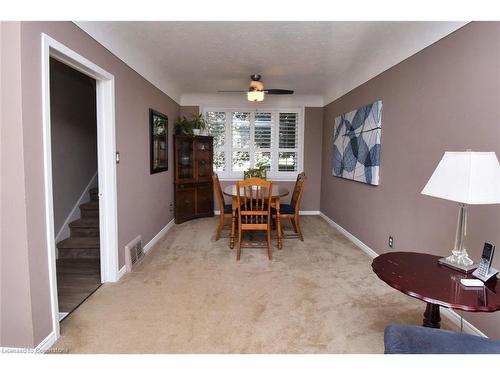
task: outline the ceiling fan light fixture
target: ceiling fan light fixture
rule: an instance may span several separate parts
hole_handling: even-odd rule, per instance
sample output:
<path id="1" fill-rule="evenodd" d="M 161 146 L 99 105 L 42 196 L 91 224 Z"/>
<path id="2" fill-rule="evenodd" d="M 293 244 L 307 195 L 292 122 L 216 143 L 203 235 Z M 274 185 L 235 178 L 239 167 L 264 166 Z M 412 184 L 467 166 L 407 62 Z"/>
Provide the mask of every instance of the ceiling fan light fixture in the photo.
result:
<path id="1" fill-rule="evenodd" d="M 264 92 L 262 91 L 248 91 L 247 93 L 247 97 L 248 101 L 257 102 L 259 102 L 264 100 Z"/>

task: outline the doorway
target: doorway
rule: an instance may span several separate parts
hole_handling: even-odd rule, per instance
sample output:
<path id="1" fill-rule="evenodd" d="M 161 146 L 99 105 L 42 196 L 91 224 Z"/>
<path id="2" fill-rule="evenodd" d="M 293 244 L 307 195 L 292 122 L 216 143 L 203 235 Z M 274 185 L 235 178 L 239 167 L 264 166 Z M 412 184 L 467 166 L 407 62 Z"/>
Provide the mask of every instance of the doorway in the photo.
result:
<path id="1" fill-rule="evenodd" d="M 79 219 L 67 214 L 64 220 L 56 217 L 54 201 L 60 197 L 56 194 L 62 190 L 54 186 L 59 177 L 54 175 L 53 150 L 52 145 L 53 139 L 51 111 L 51 66 L 62 64 L 63 68 L 79 74 L 92 86 L 94 94 L 96 147 L 97 172 L 93 181 L 89 181 L 72 209 L 73 213 L 98 222 L 98 227 L 80 227 L 76 224 L 66 229 L 66 233 L 71 237 L 71 229 L 78 237 L 83 233 L 98 235 L 98 250 L 94 247 L 87 248 L 82 245 L 71 244 L 81 248 L 76 253 L 90 254 L 97 258 L 99 266 L 95 278 L 98 283 L 117 281 L 121 272 L 118 267 L 117 211 L 115 146 L 114 89 L 114 76 L 87 59 L 45 34 L 42 34 L 42 62 L 42 93 L 43 115 L 44 169 L 46 213 L 46 229 L 52 317 L 54 339 L 60 336 L 57 263 L 61 250 L 56 245 L 56 237 L 62 228 L 56 227 L 56 222 L 60 225 L 62 221 L 68 224 Z"/>
<path id="2" fill-rule="evenodd" d="M 51 140 L 53 202 L 54 232 L 56 248 L 56 268 L 59 315 L 60 321 L 74 310 L 101 285 L 100 264 L 100 247 L 97 140 L 96 80 L 51 57 L 50 59 L 50 94 Z"/>

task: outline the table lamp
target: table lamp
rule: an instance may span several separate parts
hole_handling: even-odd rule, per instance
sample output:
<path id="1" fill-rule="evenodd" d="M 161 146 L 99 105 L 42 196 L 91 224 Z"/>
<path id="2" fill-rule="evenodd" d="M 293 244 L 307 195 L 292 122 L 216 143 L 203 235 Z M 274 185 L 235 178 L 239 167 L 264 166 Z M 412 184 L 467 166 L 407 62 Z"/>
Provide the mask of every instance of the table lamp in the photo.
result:
<path id="1" fill-rule="evenodd" d="M 446 152 L 421 193 L 426 195 L 459 202 L 459 212 L 454 247 L 450 256 L 439 259 L 439 263 L 466 273 L 473 271 L 477 266 L 469 257 L 464 246 L 465 242 L 467 222 L 467 210 L 469 204 L 500 204 L 500 166 L 495 152 L 477 152 L 467 151 L 465 152 Z"/>

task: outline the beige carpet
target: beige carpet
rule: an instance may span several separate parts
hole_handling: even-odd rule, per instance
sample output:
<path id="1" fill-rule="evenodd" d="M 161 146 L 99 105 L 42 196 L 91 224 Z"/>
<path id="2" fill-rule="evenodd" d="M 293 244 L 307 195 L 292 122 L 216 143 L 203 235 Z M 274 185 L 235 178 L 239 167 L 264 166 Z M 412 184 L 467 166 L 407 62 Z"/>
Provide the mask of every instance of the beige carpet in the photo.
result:
<path id="1" fill-rule="evenodd" d="M 425 304 L 392 289 L 378 279 L 371 269 L 371 259 L 318 216 L 310 216 L 303 219 L 304 242 L 294 239 L 285 239 L 283 250 L 274 249 L 274 260 L 268 261 L 265 249 L 243 249 L 241 261 L 236 263 L 234 250 L 229 250 L 227 237 L 214 243 L 214 233 L 218 218 L 200 219 L 175 226 L 147 256 L 137 269 L 117 283 L 104 285 L 61 323 L 61 338 L 55 343 L 54 348 L 65 349 L 71 353 L 383 353 L 383 328 L 390 323 L 421 324 Z M 443 328 L 457 329 L 443 318 Z"/>

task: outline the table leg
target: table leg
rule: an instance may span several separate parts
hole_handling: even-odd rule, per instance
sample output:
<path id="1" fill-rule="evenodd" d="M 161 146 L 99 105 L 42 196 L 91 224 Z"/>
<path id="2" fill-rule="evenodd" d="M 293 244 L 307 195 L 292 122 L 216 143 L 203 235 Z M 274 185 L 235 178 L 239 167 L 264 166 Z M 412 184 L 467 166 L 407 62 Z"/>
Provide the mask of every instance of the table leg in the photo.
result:
<path id="1" fill-rule="evenodd" d="M 276 219 L 277 236 L 278 242 L 278 249 L 282 249 L 282 231 L 280 215 L 280 201 L 279 197 L 275 199 Z"/>
<path id="2" fill-rule="evenodd" d="M 440 323 L 441 319 L 440 314 L 440 306 L 436 304 L 428 303 L 427 304 L 426 309 L 424 313 L 423 326 L 426 327 L 435 328 L 439 329 L 440 327 Z"/>
<path id="3" fill-rule="evenodd" d="M 233 197 L 232 202 L 232 207 L 231 228 L 230 247 L 232 249 L 234 248 L 235 240 L 235 231 L 236 219 L 237 199 L 236 197 Z"/>

